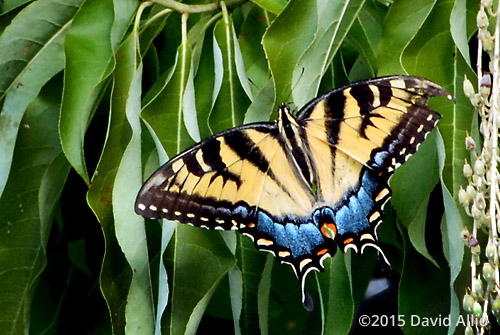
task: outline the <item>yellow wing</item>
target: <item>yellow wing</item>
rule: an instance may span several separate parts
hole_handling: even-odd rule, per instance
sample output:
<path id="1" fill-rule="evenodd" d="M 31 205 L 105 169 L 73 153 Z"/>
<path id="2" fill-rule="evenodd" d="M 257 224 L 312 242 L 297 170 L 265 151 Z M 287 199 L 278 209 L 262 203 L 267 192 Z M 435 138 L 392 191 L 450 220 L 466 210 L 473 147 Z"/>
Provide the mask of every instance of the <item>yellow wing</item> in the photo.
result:
<path id="1" fill-rule="evenodd" d="M 314 207 L 328 206 L 333 209 L 338 233 L 336 241 L 343 250 L 348 245 L 362 248 L 365 243 L 373 244 L 376 239 L 376 228 L 382 217 L 382 207 L 390 197 L 390 189 L 387 183 L 390 175 L 416 151 L 427 135 L 436 125 L 440 118 L 439 114 L 429 109 L 427 99 L 432 96 L 450 96 L 443 88 L 427 80 L 415 77 L 395 76 L 359 82 L 338 90 L 332 91 L 311 102 L 298 113 L 297 118 L 302 127 L 317 179 L 317 202 Z M 366 199 L 359 201 L 365 188 L 371 188 L 372 203 Z"/>
<path id="2" fill-rule="evenodd" d="M 301 216 L 310 216 L 314 199 L 306 183 L 299 179 L 300 175 L 289 159 L 289 155 L 274 124 L 259 124 L 232 129 L 212 137 L 171 160 L 150 177 L 143 187 L 137 199 L 136 208 L 140 214 L 148 217 L 173 219 L 181 222 L 210 228 L 237 229 L 257 222 L 247 222 L 254 219 L 258 208 L 281 218 Z"/>

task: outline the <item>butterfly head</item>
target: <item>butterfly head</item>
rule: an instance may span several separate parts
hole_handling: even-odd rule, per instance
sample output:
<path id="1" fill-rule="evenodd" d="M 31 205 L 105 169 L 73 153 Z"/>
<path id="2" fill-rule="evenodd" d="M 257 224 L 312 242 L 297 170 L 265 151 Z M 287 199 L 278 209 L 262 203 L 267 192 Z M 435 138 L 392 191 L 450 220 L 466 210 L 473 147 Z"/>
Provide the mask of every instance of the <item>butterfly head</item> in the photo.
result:
<path id="1" fill-rule="evenodd" d="M 298 127 L 297 121 L 296 120 L 291 111 L 290 107 L 286 104 L 281 104 L 278 110 L 279 117 L 278 118 L 278 127 L 281 134 L 290 132 L 290 127 Z"/>

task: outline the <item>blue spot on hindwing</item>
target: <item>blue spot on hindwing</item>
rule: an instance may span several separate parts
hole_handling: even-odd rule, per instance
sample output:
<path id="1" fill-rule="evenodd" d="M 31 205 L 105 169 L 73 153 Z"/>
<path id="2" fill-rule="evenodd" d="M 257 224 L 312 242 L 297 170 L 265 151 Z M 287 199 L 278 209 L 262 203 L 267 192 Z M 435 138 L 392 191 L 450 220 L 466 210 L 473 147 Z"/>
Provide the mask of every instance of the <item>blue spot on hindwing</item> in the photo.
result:
<path id="1" fill-rule="evenodd" d="M 357 197 L 353 195 L 353 196 L 350 197 L 349 202 L 349 207 L 352 212 L 353 212 L 354 216 L 355 217 L 356 217 L 360 214 L 362 214 L 362 209 L 359 201 Z"/>
<path id="2" fill-rule="evenodd" d="M 378 181 L 374 173 L 369 170 L 365 170 L 361 178 L 358 190 L 342 201 L 340 203 L 336 209 L 335 216 L 335 221 L 337 228 L 339 234 L 352 233 L 356 234 L 370 227 L 370 225 L 367 218 L 373 208 L 375 203 L 373 199 L 374 193 L 378 186 Z"/>
<path id="3" fill-rule="evenodd" d="M 359 202 L 363 212 L 368 212 L 370 211 L 374 204 L 374 202 L 371 196 L 366 191 L 364 187 L 361 187 L 359 191 L 358 196 Z"/>
<path id="4" fill-rule="evenodd" d="M 366 170 L 363 175 L 361 182 L 361 187 L 363 188 L 370 194 L 374 192 L 378 185 L 378 182 L 372 173 L 371 174 L 369 170 Z"/>
<path id="5" fill-rule="evenodd" d="M 381 151 L 377 153 L 376 153 L 373 159 L 375 163 L 375 166 L 382 168 L 384 162 L 390 153 L 387 151 Z"/>
<path id="6" fill-rule="evenodd" d="M 305 237 L 308 245 L 309 246 L 308 250 L 309 254 L 315 247 L 324 242 L 323 236 L 317 227 L 312 223 L 311 223 L 300 224 L 299 229 L 300 235 Z"/>
<path id="7" fill-rule="evenodd" d="M 258 220 L 257 227 L 258 231 L 260 231 L 269 235 L 272 236 L 275 234 L 274 231 L 274 223 L 272 219 L 266 214 L 263 212 L 259 211 L 258 214 Z"/>
<path id="8" fill-rule="evenodd" d="M 315 247 L 324 242 L 323 236 L 316 225 L 312 222 L 308 222 L 306 218 L 300 219 L 295 218 L 294 222 L 288 222 L 284 224 L 280 222 L 276 222 L 268 215 L 265 212 L 259 211 L 258 215 L 257 230 L 262 233 L 273 239 L 275 244 L 288 249 L 291 251 L 292 257 L 296 258 L 307 254 L 311 254 Z"/>
<path id="9" fill-rule="evenodd" d="M 242 205 L 238 206 L 233 210 L 233 216 L 237 217 L 239 219 L 247 218 L 248 216 L 248 209 L 244 206 L 240 206 Z"/>
<path id="10" fill-rule="evenodd" d="M 348 226 L 352 224 L 353 220 L 352 214 L 348 207 L 347 206 L 343 206 L 336 212 L 335 217 L 335 223 L 337 227 L 338 234 L 344 234 L 348 232 L 352 231 Z"/>
<path id="11" fill-rule="evenodd" d="M 287 242 L 286 234 L 285 230 L 285 226 L 284 226 L 281 224 L 275 224 L 275 233 L 273 237 L 275 238 L 275 243 L 280 246 L 286 246 Z"/>
<path id="12" fill-rule="evenodd" d="M 296 224 L 292 223 L 288 223 L 285 225 L 285 229 L 288 246 L 290 249 L 294 258 L 299 257 L 302 255 L 307 254 L 311 252 L 306 236 L 303 236 L 299 230 L 299 228 Z"/>

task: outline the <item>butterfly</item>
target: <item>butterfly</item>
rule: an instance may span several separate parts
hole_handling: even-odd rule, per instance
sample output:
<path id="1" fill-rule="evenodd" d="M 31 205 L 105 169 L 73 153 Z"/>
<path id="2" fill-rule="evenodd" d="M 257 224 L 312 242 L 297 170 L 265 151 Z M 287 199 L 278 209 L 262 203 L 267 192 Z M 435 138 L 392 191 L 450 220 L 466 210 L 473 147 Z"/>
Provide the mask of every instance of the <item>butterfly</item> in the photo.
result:
<path id="1" fill-rule="evenodd" d="M 449 93 L 439 85 L 422 78 L 406 76 L 388 76 L 356 82 L 329 92 L 309 102 L 294 115 L 286 104 L 280 107 L 278 121 L 248 124 L 215 134 L 169 160 L 147 180 L 138 194 L 135 206 L 136 213 L 147 218 L 176 220 L 193 226 L 224 230 L 236 230 L 250 237 L 259 250 L 271 252 L 279 261 L 291 265 L 301 285 L 302 301 L 306 309 L 310 309 L 305 287 L 305 279 L 311 270 L 324 271 L 323 260 L 333 256 L 338 248 L 344 253 L 349 249 L 362 252 L 367 245 L 378 249 L 376 229 L 382 220 L 384 205 L 392 195 L 388 182 L 394 171 L 414 153 L 442 116 L 428 108 L 428 97 L 445 96 L 452 99 Z"/>

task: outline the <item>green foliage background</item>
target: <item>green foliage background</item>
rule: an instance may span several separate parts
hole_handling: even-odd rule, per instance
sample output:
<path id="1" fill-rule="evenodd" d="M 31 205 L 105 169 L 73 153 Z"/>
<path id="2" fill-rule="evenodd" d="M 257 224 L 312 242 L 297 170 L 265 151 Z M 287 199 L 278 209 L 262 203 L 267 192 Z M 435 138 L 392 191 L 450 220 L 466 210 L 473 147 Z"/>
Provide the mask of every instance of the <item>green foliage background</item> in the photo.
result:
<path id="1" fill-rule="evenodd" d="M 387 218 L 378 230 L 382 248 L 401 277 L 399 288 L 399 314 L 434 317 L 451 315 L 453 326 L 430 328 L 403 326 L 405 333 L 453 333 L 466 283 L 463 279 L 464 249 L 460 234 L 464 222 L 455 201 L 459 185 L 463 184 L 464 135 L 471 130 L 473 110 L 461 91 L 464 76 L 474 80 L 468 43 L 476 31 L 477 1 L 461 0 L 290 0 L 230 0 L 225 3 L 121 0 L 3 0 L 0 12 L 0 334 L 60 334 L 64 333 L 121 334 L 196 334 L 201 319 L 217 319 L 219 332 L 277 334 L 348 334 L 356 306 L 360 303 L 374 267 L 376 252 L 368 249 L 363 257 L 339 254 L 325 262 L 326 273 L 308 276 L 308 287 L 317 305 L 310 314 L 301 307 L 299 285 L 289 266 L 278 265 L 270 255 L 259 253 L 248 239 L 232 232 L 207 231 L 169 222 L 146 222 L 133 212 L 133 202 L 142 182 L 166 159 L 212 133 L 248 122 L 274 119 L 278 105 L 284 101 L 300 107 L 316 95 L 352 81 L 389 74 L 407 74 L 425 77 L 440 84 L 456 97 L 456 104 L 437 98 L 431 106 L 443 114 L 438 131 L 433 132 L 417 154 L 394 174 L 392 206 L 386 206 Z"/>

